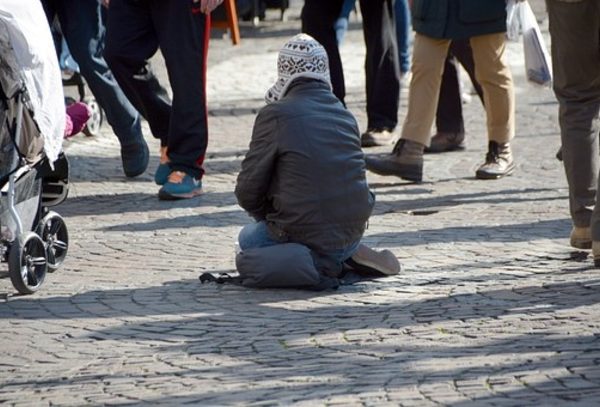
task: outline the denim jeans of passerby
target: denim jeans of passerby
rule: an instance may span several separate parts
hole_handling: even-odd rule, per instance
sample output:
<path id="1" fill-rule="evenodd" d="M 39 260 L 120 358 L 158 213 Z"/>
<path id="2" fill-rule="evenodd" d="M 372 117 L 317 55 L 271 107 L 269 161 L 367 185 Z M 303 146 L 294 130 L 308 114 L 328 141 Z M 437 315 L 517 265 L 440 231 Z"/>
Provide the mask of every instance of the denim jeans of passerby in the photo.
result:
<path id="1" fill-rule="evenodd" d="M 117 83 L 102 55 L 104 47 L 105 29 L 102 6 L 97 0 L 42 0 L 45 11 L 50 21 L 57 15 L 63 34 L 73 58 L 79 66 L 80 71 L 96 100 L 105 112 L 107 120 L 122 145 L 131 145 L 142 139 L 141 123 L 139 114 L 129 101 Z"/>
<path id="2" fill-rule="evenodd" d="M 397 40 L 399 58 L 400 70 L 402 74 L 406 73 L 410 71 L 410 54 L 411 28 L 412 26 L 410 9 L 408 4 L 408 0 L 396 0 L 394 6 Z"/>
<path id="3" fill-rule="evenodd" d="M 241 250 L 253 248 L 266 247 L 283 243 L 275 240 L 270 236 L 267 225 L 265 221 L 260 221 L 244 226 L 238 235 L 238 243 Z M 345 248 L 336 250 L 329 251 L 328 253 L 321 253 L 340 263 L 350 258 L 356 251 L 359 245 L 360 239 Z"/>
<path id="4" fill-rule="evenodd" d="M 349 21 L 349 17 L 351 12 L 355 7 L 356 0 L 344 0 L 340 14 L 339 18 L 336 21 L 334 27 L 336 34 L 338 45 L 341 45 L 344 39 L 346 32 L 348 28 Z"/>

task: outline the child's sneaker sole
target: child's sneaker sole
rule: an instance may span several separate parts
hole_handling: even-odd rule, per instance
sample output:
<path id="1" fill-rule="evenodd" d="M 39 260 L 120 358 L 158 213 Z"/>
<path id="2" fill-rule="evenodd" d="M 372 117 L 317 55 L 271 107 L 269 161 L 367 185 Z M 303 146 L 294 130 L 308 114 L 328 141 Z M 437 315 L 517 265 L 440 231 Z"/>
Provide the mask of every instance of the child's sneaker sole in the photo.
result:
<path id="1" fill-rule="evenodd" d="M 170 200 L 189 199 L 203 194 L 203 192 L 202 188 L 193 191 L 188 193 L 179 193 L 177 194 L 169 193 L 165 191 L 161 188 L 159 191 L 158 196 L 160 200 Z"/>

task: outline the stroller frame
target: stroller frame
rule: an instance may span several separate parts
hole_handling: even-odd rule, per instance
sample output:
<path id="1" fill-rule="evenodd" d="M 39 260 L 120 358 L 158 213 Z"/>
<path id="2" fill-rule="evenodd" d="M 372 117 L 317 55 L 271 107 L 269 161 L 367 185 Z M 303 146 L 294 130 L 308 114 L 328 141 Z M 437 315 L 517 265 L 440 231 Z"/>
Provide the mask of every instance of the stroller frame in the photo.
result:
<path id="1" fill-rule="evenodd" d="M 45 156 L 30 165 L 19 150 L 22 140 L 22 133 L 26 127 L 23 123 L 26 110 L 27 91 L 23 89 L 13 96 L 16 109 L 13 128 L 8 128 L 14 146 L 7 182 L 0 193 L 0 199 L 6 197 L 6 211 L 8 218 L 13 224 L 13 229 L 2 224 L 2 213 L 0 213 L 0 259 L 8 262 L 9 276 L 14 287 L 22 294 L 31 294 L 38 290 L 44 282 L 47 272 L 55 272 L 64 261 L 68 250 L 68 233 L 65 222 L 59 214 L 47 208 L 56 205 L 65 200 L 68 192 L 68 162 L 64 154 L 60 155 L 53 169 Z M 17 196 L 21 191 L 25 191 L 22 195 L 35 203 L 35 212 L 25 223 L 18 207 Z M 30 202 L 24 209 L 33 208 Z"/>
<path id="2" fill-rule="evenodd" d="M 15 231 L 17 236 L 22 234 L 23 228 L 21 220 L 15 206 L 15 195 L 17 174 L 14 170 L 9 176 L 8 189 L 8 198 L 9 212 L 13 220 L 16 224 L 16 229 Z M 22 126 L 23 108 L 23 104 L 19 103 L 17 108 L 16 123 L 16 131 L 14 143 L 18 146 L 20 139 Z M 17 152 L 14 156 L 12 166 L 16 167 L 20 158 Z"/>

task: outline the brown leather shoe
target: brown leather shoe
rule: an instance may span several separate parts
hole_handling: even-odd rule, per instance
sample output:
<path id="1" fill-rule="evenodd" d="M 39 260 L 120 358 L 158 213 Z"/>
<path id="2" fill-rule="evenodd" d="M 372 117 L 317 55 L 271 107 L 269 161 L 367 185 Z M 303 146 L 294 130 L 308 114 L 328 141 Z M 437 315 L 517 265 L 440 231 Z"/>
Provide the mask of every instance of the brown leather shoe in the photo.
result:
<path id="1" fill-rule="evenodd" d="M 423 145 L 413 141 L 400 138 L 394 147 L 393 152 L 383 158 L 365 157 L 366 166 L 368 170 L 380 175 L 392 175 L 415 182 L 421 182 L 423 169 Z"/>
<path id="2" fill-rule="evenodd" d="M 388 129 L 369 129 L 361 135 L 361 147 L 368 147 L 381 146 L 388 145 L 393 143 L 395 138 L 393 132 Z"/>
<path id="3" fill-rule="evenodd" d="M 593 257 L 594 265 L 596 268 L 600 268 L 600 241 L 593 241 L 592 244 L 592 253 Z"/>
<path id="4" fill-rule="evenodd" d="M 465 136 L 463 132 L 439 132 L 433 136 L 430 142 L 430 146 L 425 148 L 425 153 L 439 153 L 460 150 L 464 150 L 465 148 L 464 142 Z"/>
<path id="5" fill-rule="evenodd" d="M 485 163 L 480 166 L 476 172 L 476 178 L 481 179 L 498 179 L 511 174 L 514 171 L 515 167 L 511 150 L 509 143 L 499 143 L 494 141 L 490 141 L 488 147 L 488 152 L 486 155 Z"/>
<path id="6" fill-rule="evenodd" d="M 573 226 L 570 236 L 570 245 L 575 248 L 582 249 L 588 249 L 592 248 L 592 242 L 591 231 L 590 227 L 581 227 Z"/>
<path id="7" fill-rule="evenodd" d="M 563 161 L 563 157 L 562 146 L 561 146 L 555 155 L 556 159 L 560 161 Z"/>

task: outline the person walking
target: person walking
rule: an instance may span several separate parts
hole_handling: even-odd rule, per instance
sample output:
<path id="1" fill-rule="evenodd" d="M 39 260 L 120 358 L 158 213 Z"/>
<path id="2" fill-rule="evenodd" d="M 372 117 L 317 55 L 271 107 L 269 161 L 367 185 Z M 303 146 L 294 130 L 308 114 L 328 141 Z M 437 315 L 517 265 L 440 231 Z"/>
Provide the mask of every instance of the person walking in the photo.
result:
<path id="1" fill-rule="evenodd" d="M 208 140 L 206 93 L 206 62 L 210 24 L 210 12 L 224 0 L 194 0 L 190 1 L 170 0 L 114 0 L 108 1 L 108 5 L 108 30 L 104 55 L 115 76 L 128 98 L 148 121 L 153 135 L 161 140 L 161 160 L 155 174 L 155 182 L 161 186 L 158 196 L 164 200 L 191 198 L 202 193 L 203 164 Z M 152 71 L 149 59 L 160 49 L 165 60 L 173 97 L 172 101 Z"/>
<path id="2" fill-rule="evenodd" d="M 435 115 L 444 63 L 451 41 L 468 38 L 473 52 L 476 77 L 483 89 L 487 122 L 488 150 L 484 163 L 476 170 L 476 177 L 482 179 L 496 179 L 511 174 L 515 168 L 510 143 L 514 135 L 514 95 L 512 77 L 504 58 L 505 48 L 506 17 L 505 0 L 489 0 L 484 2 L 471 0 L 414 0 L 412 6 L 414 28 L 416 32 L 413 50 L 413 64 L 409 95 L 408 110 L 400 138 L 389 155 L 383 158 L 366 157 L 366 163 L 369 170 L 382 175 L 392 175 L 416 182 L 421 182 L 423 174 L 423 153 L 430 140 L 430 131 Z"/>
<path id="3" fill-rule="evenodd" d="M 599 148 L 600 116 L 600 3 L 596 0 L 546 0 L 551 38 L 551 51 L 553 67 L 553 88 L 559 103 L 559 119 L 562 149 L 562 157 L 569 189 L 569 207 L 573 226 L 570 237 L 570 243 L 573 247 L 592 250 L 595 267 L 600 267 L 600 198 L 599 171 L 600 167 Z"/>
<path id="4" fill-rule="evenodd" d="M 463 101 L 460 81 L 459 66 L 463 67 L 467 73 L 480 100 L 484 104 L 483 91 L 475 76 L 475 67 L 472 50 L 468 39 L 452 40 L 445 62 L 441 80 L 440 91 L 435 118 L 436 132 L 431 139 L 429 146 L 425 146 L 425 153 L 439 153 L 465 149 L 465 131 L 462 105 Z"/>
<path id="5" fill-rule="evenodd" d="M 120 143 L 123 171 L 127 177 L 135 177 L 144 173 L 147 168 L 149 160 L 149 150 L 142 133 L 140 116 L 122 91 L 102 55 L 106 30 L 102 16 L 101 3 L 97 0 L 40 0 L 50 24 L 57 17 L 63 35 L 73 57 L 79 66 L 80 72 L 100 106 L 104 110 L 108 122 L 112 128 Z"/>
<path id="6" fill-rule="evenodd" d="M 363 20 L 363 30 L 366 48 L 365 70 L 366 78 L 366 93 L 367 129 L 361 136 L 361 145 L 366 146 L 389 144 L 393 138 L 393 132 L 397 124 L 400 89 L 400 76 L 394 16 L 394 0 L 360 0 L 360 8 Z M 306 0 L 301 15 L 303 32 L 312 36 L 326 49 L 329 59 L 329 66 L 334 94 L 343 102 L 345 97 L 344 75 L 334 26 L 341 13 L 344 0 Z"/>

